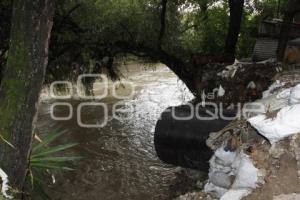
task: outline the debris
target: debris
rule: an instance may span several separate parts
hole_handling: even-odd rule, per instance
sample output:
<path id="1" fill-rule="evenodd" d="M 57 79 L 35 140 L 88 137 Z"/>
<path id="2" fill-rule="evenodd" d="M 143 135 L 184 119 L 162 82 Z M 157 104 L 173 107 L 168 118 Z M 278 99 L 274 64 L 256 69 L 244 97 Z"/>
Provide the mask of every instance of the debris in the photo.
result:
<path id="1" fill-rule="evenodd" d="M 261 99 L 256 101 L 255 104 L 257 104 L 257 103 L 262 105 L 270 111 L 273 111 L 278 110 L 286 106 L 288 106 L 288 99 L 286 98 L 278 98 L 278 95 L 274 94 L 276 95 L 267 96 L 269 97 L 263 98 Z"/>
<path id="2" fill-rule="evenodd" d="M 2 180 L 2 187 L 1 191 L 3 196 L 8 199 L 13 199 L 13 197 L 12 196 L 7 194 L 8 189 L 9 191 L 8 181 L 8 177 L 6 173 L 0 168 L 0 176 Z"/>
<path id="3" fill-rule="evenodd" d="M 256 87 L 256 85 L 254 81 L 252 81 L 248 84 L 247 88 L 250 89 L 255 89 Z"/>
<path id="4" fill-rule="evenodd" d="M 220 85 L 218 91 L 218 97 L 223 97 L 225 95 L 225 91 L 223 87 L 221 86 L 223 85 Z"/>
<path id="5" fill-rule="evenodd" d="M 237 61 L 232 65 L 227 66 L 223 63 L 224 64 L 217 63 L 213 63 L 203 66 L 203 72 L 200 76 L 199 89 L 198 88 L 199 94 L 197 95 L 201 96 L 200 90 L 201 91 L 205 90 L 207 94 L 213 93 L 214 89 L 219 87 L 221 84 L 226 93 L 220 98 L 210 100 L 213 102 L 217 101 L 217 102 L 221 101 L 226 108 L 232 103 L 236 104 L 239 103 L 243 103 L 255 100 L 261 98 L 261 93 L 268 88 L 268 86 L 273 82 L 272 78 L 277 74 L 276 68 L 282 64 L 269 60 L 265 62 L 253 63 L 241 62 Z"/>
<path id="6" fill-rule="evenodd" d="M 263 98 L 266 98 L 272 95 L 275 90 L 284 86 L 285 83 L 280 81 L 281 80 L 278 80 L 274 82 L 268 89 L 269 90 L 264 91 L 263 94 Z"/>
<path id="7" fill-rule="evenodd" d="M 232 65 L 226 66 L 225 70 L 224 70 L 217 75 L 221 76 L 223 78 L 234 78 L 235 75 L 237 71 L 241 65 L 238 60 L 235 60 L 234 64 Z"/>
<path id="8" fill-rule="evenodd" d="M 211 133 L 206 143 L 215 153 L 210 161 L 209 179 L 205 185 L 203 190 L 210 198 L 225 200 L 238 200 L 243 199 L 250 200 L 263 199 L 286 200 L 300 200 L 300 125 L 299 121 L 300 115 L 300 70 L 295 70 L 291 71 L 283 71 L 272 80 L 276 80 L 263 95 L 261 99 L 250 105 L 250 110 L 258 104 L 265 107 L 259 111 L 249 111 L 250 115 L 245 119 L 234 121 L 220 131 Z M 261 77 L 255 80 L 252 76 L 250 80 L 246 79 L 242 84 L 249 83 L 241 87 L 248 91 L 255 86 L 260 89 L 254 89 L 258 92 L 262 92 L 260 84 L 256 84 L 258 79 L 264 79 Z M 236 83 L 241 80 L 244 80 L 242 72 L 249 74 L 249 68 L 245 67 L 245 63 L 236 69 L 234 78 Z M 222 81 L 222 87 L 227 88 L 231 85 L 232 90 L 227 89 L 225 97 L 237 94 L 236 91 L 244 91 L 231 84 Z M 221 71 L 223 75 L 227 73 L 229 81 L 233 71 L 235 70 L 231 65 L 225 71 Z M 267 139 L 272 145 L 266 143 Z M 253 69 L 253 64 L 249 67 Z M 221 81 L 216 84 L 220 85 Z"/>

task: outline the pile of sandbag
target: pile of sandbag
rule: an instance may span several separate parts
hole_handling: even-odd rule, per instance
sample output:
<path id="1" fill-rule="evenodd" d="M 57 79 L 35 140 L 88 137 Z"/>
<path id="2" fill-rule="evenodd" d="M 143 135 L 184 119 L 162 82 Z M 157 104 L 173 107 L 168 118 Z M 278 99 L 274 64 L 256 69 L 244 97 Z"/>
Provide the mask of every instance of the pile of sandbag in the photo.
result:
<path id="1" fill-rule="evenodd" d="M 213 157 L 211 158 L 210 163 L 209 180 L 205 186 L 204 191 L 211 194 L 217 198 L 219 198 L 222 200 L 239 200 L 251 193 L 252 190 L 256 188 L 258 179 L 258 169 L 256 169 L 251 160 L 248 156 L 242 152 L 226 150 L 226 145 L 217 149 Z"/>

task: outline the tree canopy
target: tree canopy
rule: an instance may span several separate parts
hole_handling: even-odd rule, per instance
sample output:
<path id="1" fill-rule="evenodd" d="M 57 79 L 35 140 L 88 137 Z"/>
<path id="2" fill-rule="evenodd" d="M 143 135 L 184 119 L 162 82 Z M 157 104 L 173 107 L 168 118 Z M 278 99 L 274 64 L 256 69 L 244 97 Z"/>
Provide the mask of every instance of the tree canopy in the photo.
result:
<path id="1" fill-rule="evenodd" d="M 130 54 L 162 62 L 161 50 L 173 59 L 178 59 L 182 63 L 191 62 L 192 55 L 211 55 L 215 56 L 223 54 L 229 23 L 229 3 L 225 0 L 108 0 L 61 0 L 56 2 L 56 8 L 50 46 L 49 64 L 47 71 L 46 81 L 57 79 L 71 79 L 75 71 L 79 73 L 86 72 L 97 72 L 103 67 L 108 68 L 111 76 L 116 79 L 117 75 L 113 70 L 114 58 Z M 240 33 L 236 49 L 236 58 L 251 56 L 259 22 L 264 19 L 282 16 L 286 1 L 268 0 L 245 0 Z M 1 61 L 5 60 L 5 53 L 8 49 L 9 25 L 11 10 L 11 1 L 5 0 L 0 2 L 1 16 Z"/>

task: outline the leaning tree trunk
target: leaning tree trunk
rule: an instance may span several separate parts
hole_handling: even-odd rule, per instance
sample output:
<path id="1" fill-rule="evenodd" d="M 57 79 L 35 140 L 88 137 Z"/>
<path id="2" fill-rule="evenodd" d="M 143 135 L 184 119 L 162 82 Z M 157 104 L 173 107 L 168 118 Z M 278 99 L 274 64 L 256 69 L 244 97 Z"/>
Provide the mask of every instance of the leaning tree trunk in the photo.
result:
<path id="1" fill-rule="evenodd" d="M 29 153 L 33 135 L 33 131 L 37 110 L 37 103 L 39 95 L 44 79 L 45 70 L 47 65 L 49 40 L 52 26 L 52 20 L 54 9 L 54 0 L 14 0 L 9 53 L 6 67 L 4 70 L 0 88 L 0 135 L 12 144 L 13 148 L 1 140 L 0 143 L 0 167 L 8 174 L 11 186 L 20 191 L 21 191 L 24 184 L 28 161 Z"/>
<path id="2" fill-rule="evenodd" d="M 286 47 L 289 39 L 289 35 L 291 30 L 294 16 L 297 12 L 300 12 L 300 1 L 298 0 L 290 0 L 286 9 L 284 18 L 281 29 L 280 35 L 277 52 L 277 57 L 278 61 L 283 61 L 284 59 Z"/>
<path id="3" fill-rule="evenodd" d="M 236 50 L 236 46 L 238 41 L 240 30 L 243 12 L 244 4 L 244 0 L 229 0 L 230 15 L 230 19 L 228 33 L 225 46 L 225 55 L 229 60 L 234 61 L 235 57 Z"/>

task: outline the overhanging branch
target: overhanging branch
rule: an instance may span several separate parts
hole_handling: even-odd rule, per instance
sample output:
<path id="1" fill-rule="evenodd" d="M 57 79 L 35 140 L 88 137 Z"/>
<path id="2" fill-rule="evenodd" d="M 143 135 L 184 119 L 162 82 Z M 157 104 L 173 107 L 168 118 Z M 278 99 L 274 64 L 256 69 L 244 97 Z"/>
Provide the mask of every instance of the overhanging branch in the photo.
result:
<path id="1" fill-rule="evenodd" d="M 148 57 L 152 59 L 153 60 L 160 62 L 164 64 L 171 70 L 184 82 L 191 92 L 195 93 L 196 92 L 194 76 L 193 69 L 189 67 L 188 63 L 183 61 L 175 56 L 171 55 L 160 49 L 151 48 L 141 44 L 134 45 L 125 41 L 119 41 L 115 43 L 116 46 L 121 49 L 123 53 L 127 53 L 135 55 L 141 57 Z"/>

